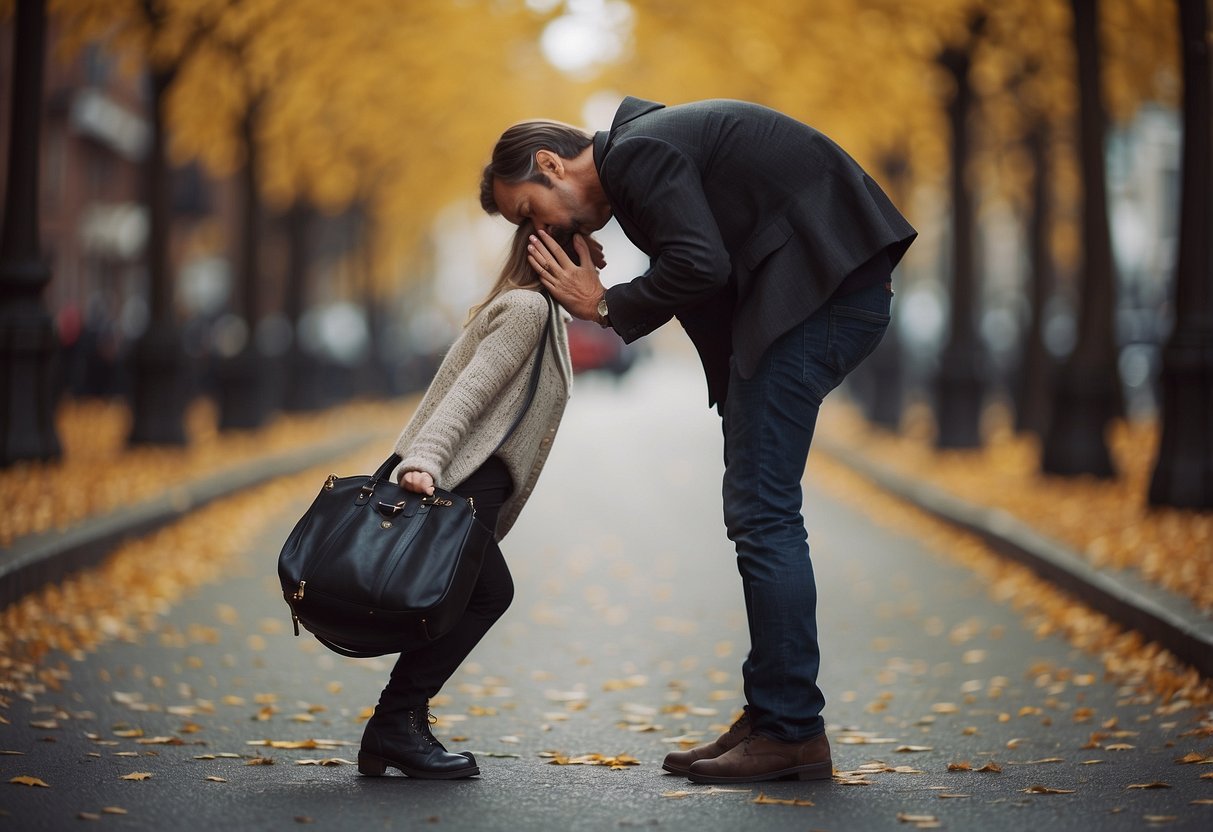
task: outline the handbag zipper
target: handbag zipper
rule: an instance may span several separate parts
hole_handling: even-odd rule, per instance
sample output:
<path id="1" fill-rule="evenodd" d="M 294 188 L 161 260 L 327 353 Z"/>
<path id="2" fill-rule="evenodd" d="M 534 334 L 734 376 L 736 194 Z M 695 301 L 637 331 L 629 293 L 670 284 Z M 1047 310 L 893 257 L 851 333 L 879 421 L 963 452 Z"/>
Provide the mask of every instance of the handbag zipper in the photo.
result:
<path id="1" fill-rule="evenodd" d="M 328 550 L 330 543 L 352 522 L 357 512 L 362 506 L 355 503 L 337 527 L 330 531 L 320 549 L 325 554 L 324 561 L 330 553 Z M 292 601 L 297 602 L 303 599 L 307 578 L 303 577 L 300 581 L 298 586 L 292 596 Z M 294 633 L 296 637 L 300 635 L 299 617 L 294 603 L 290 604 L 292 614 Z M 318 563 L 314 563 L 309 571 L 309 574 L 323 564 L 323 560 Z"/>
<path id="2" fill-rule="evenodd" d="M 296 590 L 292 596 L 292 601 L 299 601 L 303 599 L 306 585 L 306 580 L 301 580 Z M 294 634 L 297 638 L 300 634 L 299 621 L 299 617 L 292 603 L 291 607 L 294 630 Z"/>

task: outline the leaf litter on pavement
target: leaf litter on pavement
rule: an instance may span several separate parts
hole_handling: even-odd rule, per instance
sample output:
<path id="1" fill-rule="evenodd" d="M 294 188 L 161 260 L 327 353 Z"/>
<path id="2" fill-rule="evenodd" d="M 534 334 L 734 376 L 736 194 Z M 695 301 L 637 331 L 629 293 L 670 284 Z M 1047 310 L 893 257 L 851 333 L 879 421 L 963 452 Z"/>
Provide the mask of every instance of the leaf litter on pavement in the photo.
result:
<path id="1" fill-rule="evenodd" d="M 1023 754 L 1028 758 L 954 769 L 932 752 L 951 747 L 944 732 L 955 731 L 957 736 L 983 736 L 986 718 L 999 723 L 1025 721 L 1030 736 L 1034 725 L 1069 716 L 1076 722 L 1102 722 L 1109 716 L 1063 700 L 1101 682 L 1120 686 L 1123 704 L 1156 707 L 1159 720 L 1209 702 L 1208 693 L 1169 658 L 1129 634 L 1106 635 L 1103 623 L 1063 599 L 1055 603 L 1031 580 L 974 565 L 975 570 L 993 582 L 995 596 L 1022 606 L 1038 635 L 1061 634 L 1104 659 L 1104 678 L 1045 663 L 1029 667 L 1023 677 L 1042 694 L 1040 704 L 989 712 L 982 707 L 997 703 L 1016 682 L 1000 675 L 967 680 L 958 693 L 937 695 L 941 701 L 921 705 L 921 719 L 905 721 L 890 717 L 899 702 L 892 690 L 883 691 L 864 711 L 877 722 L 859 728 L 830 726 L 831 740 L 839 746 L 888 746 L 872 752 L 909 754 L 928 761 L 916 767 L 873 761 L 834 774 L 834 784 L 871 786 L 877 777 L 906 775 L 917 788 L 938 790 L 937 799 L 969 798 L 958 789 L 928 785 L 922 775 L 952 771 L 959 782 L 971 773 L 998 774 L 1004 765 L 1030 766 L 1064 762 L 1065 758 Z M 653 740 L 683 748 L 698 744 L 727 728 L 730 721 L 703 701 L 734 707 L 740 697 L 736 672 L 699 667 L 713 689 L 699 692 L 698 704 L 682 699 L 688 686 L 673 678 L 661 701 L 655 692 L 654 673 L 647 668 L 623 667 L 595 687 L 574 679 L 533 676 L 553 684 L 543 697 L 556 709 L 544 715 L 546 727 L 582 717 L 611 696 L 626 695 L 638 700 L 620 704 L 619 728 L 639 734 L 669 734 Z M 151 630 L 188 588 L 216 578 L 216 572 L 204 569 L 176 575 L 143 599 L 130 570 L 107 574 L 100 583 L 64 588 L 28 613 L 41 615 L 118 580 L 132 580 L 129 610 L 109 606 L 86 612 L 105 639 L 68 629 L 48 630 L 29 643 L 35 648 L 19 662 L 0 649 L 0 678 L 9 678 L 31 698 L 62 689 L 72 679 L 65 666 L 42 666 L 43 658 L 63 649 L 77 657 L 111 638 L 125 638 Z M 266 511 L 281 503 L 282 495 L 270 490 L 254 499 L 204 517 L 197 527 L 163 538 L 138 554 L 144 570 L 164 547 L 191 547 L 203 558 L 235 558 L 254 530 L 232 522 L 234 517 Z M 251 719 L 270 724 L 322 714 L 321 706 L 301 704 L 285 717 L 275 694 L 224 694 L 211 701 L 191 697 L 192 704 L 176 706 L 175 715 L 185 718 L 226 713 L 223 709 L 243 710 Z M 999 636 L 978 619 L 970 619 L 951 627 L 939 620 L 937 633 L 958 648 L 956 665 L 978 671 L 992 656 L 990 648 L 972 646 L 973 639 Z M 440 729 L 499 721 L 509 714 L 509 707 L 478 703 L 441 717 Z M 599 766 L 615 771 L 641 764 L 641 757 L 624 754 L 550 754 L 552 764 Z M 924 677 L 930 669 L 917 660 L 893 658 L 881 672 L 877 682 L 897 690 L 901 679 Z M 1113 724 L 1093 733 L 1089 747 L 1129 754 L 1136 749 L 1126 741 L 1136 735 Z M 458 685 L 457 696 L 480 700 L 511 695 L 504 680 L 487 678 Z M 321 750 L 354 744 L 349 741 L 266 739 L 248 744 L 286 750 Z M 189 741 L 162 733 L 146 738 L 141 727 L 116 728 L 112 736 L 146 745 L 182 746 Z M 198 626 L 166 636 L 174 646 L 217 642 L 216 629 Z M 919 531 L 928 540 L 948 542 L 940 548 L 961 550 L 970 566 L 980 560 L 980 549 L 953 545 L 956 539 L 935 528 Z M 174 711 L 115 690 L 113 699 L 136 713 Z M 661 794 L 666 799 L 753 792 L 714 788 Z M 768 797 L 762 792 L 755 804 L 809 806 L 806 797 Z M 940 824 L 936 815 L 905 813 L 902 821 L 924 829 Z M 1071 794 L 1054 783 L 1020 790 L 1029 795 Z M 1194 749 L 1175 761 L 1186 766 L 1210 762 L 1208 754 Z M 294 761 L 295 765 L 336 766 L 353 764 L 337 757 Z M 686 635 L 698 631 L 695 622 L 669 620 L 668 632 Z M 43 720 L 45 730 L 59 730 L 76 717 L 67 713 Z M 217 611 L 224 626 L 240 626 L 239 611 L 229 607 Z M 727 657 L 734 648 L 727 642 L 717 642 L 704 653 Z M 881 497 L 869 488 L 857 500 L 875 507 Z M 873 651 L 890 651 L 896 639 L 875 639 Z M 178 734 L 207 734 L 197 723 L 185 723 Z M 445 694 L 431 704 L 446 706 L 461 701 Z M 196 759 L 248 758 L 220 753 Z M 901 517 L 894 521 L 916 530 L 916 521 Z M 248 649 L 264 650 L 264 641 L 249 640 Z M 599 591 L 594 602 L 608 605 L 613 601 Z M 259 757 L 244 765 L 267 765 L 273 760 Z M 831 474 L 831 487 L 850 488 Z M 342 683 L 333 681 L 329 693 L 339 695 Z M 1161 788 L 1144 783 L 1130 785 L 1127 789 Z M 187 656 L 189 667 L 200 667 L 202 660 Z M 487 756 L 518 757 L 500 752 L 479 752 Z M 261 625 L 267 635 L 282 625 Z M 920 744 L 922 734 L 932 734 L 931 744 Z M 1026 737 L 998 751 L 1015 750 Z M 520 737 L 485 728 L 493 736 Z M 1192 740 L 1213 737 L 1213 728 Z M 928 635 L 938 625 L 927 618 Z M 357 718 L 364 721 L 371 713 L 368 707 Z M 315 479 L 314 471 L 295 479 Z M 211 782 L 227 782 L 212 774 Z"/>

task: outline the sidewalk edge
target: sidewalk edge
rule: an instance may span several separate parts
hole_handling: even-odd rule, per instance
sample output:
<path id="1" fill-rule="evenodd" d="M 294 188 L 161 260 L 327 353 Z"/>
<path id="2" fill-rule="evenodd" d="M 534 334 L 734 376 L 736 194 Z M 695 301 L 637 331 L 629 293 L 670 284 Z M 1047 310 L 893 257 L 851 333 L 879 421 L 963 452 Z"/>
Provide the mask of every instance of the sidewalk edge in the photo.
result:
<path id="1" fill-rule="evenodd" d="M 168 489 L 160 496 L 114 512 L 86 519 L 64 530 L 56 530 L 20 537 L 9 547 L 0 549 L 0 611 L 19 599 L 47 584 L 60 580 L 70 572 L 96 564 L 123 542 L 152 532 L 213 501 L 283 476 L 291 475 L 356 451 L 375 439 L 366 435 L 358 435 L 305 451 L 291 451 L 252 461 L 214 475 Z"/>
<path id="2" fill-rule="evenodd" d="M 1203 614 L 1190 600 L 1153 585 L 1129 571 L 1103 572 L 1090 565 L 1082 556 L 1055 539 L 1046 536 L 1004 510 L 975 505 L 951 495 L 930 484 L 912 480 L 866 458 L 837 442 L 819 436 L 814 445 L 884 490 L 953 525 L 979 535 L 1000 554 L 1030 567 L 1033 571 L 1100 612 L 1162 646 L 1206 677 L 1213 677 L 1213 617 Z"/>

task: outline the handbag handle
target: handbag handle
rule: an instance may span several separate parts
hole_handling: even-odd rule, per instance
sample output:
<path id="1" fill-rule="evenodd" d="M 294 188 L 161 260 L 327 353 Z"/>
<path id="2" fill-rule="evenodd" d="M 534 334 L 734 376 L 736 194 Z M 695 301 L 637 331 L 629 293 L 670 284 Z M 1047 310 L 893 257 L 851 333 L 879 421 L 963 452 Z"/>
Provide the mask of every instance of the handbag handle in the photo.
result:
<path id="1" fill-rule="evenodd" d="M 550 305 L 543 333 L 536 347 L 525 400 L 522 407 L 511 425 L 489 456 L 495 455 L 513 434 L 529 410 L 536 394 L 547 344 L 550 336 L 553 316 L 555 312 L 551 305 L 551 299 L 546 289 L 540 291 Z M 372 476 L 372 482 L 386 481 L 403 457 L 393 452 Z"/>

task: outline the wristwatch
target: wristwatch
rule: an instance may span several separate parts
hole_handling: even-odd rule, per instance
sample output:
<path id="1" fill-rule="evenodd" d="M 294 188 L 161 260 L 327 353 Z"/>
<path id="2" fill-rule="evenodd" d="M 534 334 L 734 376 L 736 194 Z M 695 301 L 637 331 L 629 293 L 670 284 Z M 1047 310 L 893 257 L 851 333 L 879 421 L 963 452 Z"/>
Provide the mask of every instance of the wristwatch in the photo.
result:
<path id="1" fill-rule="evenodd" d="M 605 291 L 597 304 L 596 310 L 598 316 L 597 321 L 601 327 L 606 328 L 610 326 L 608 305 L 606 299 Z"/>

